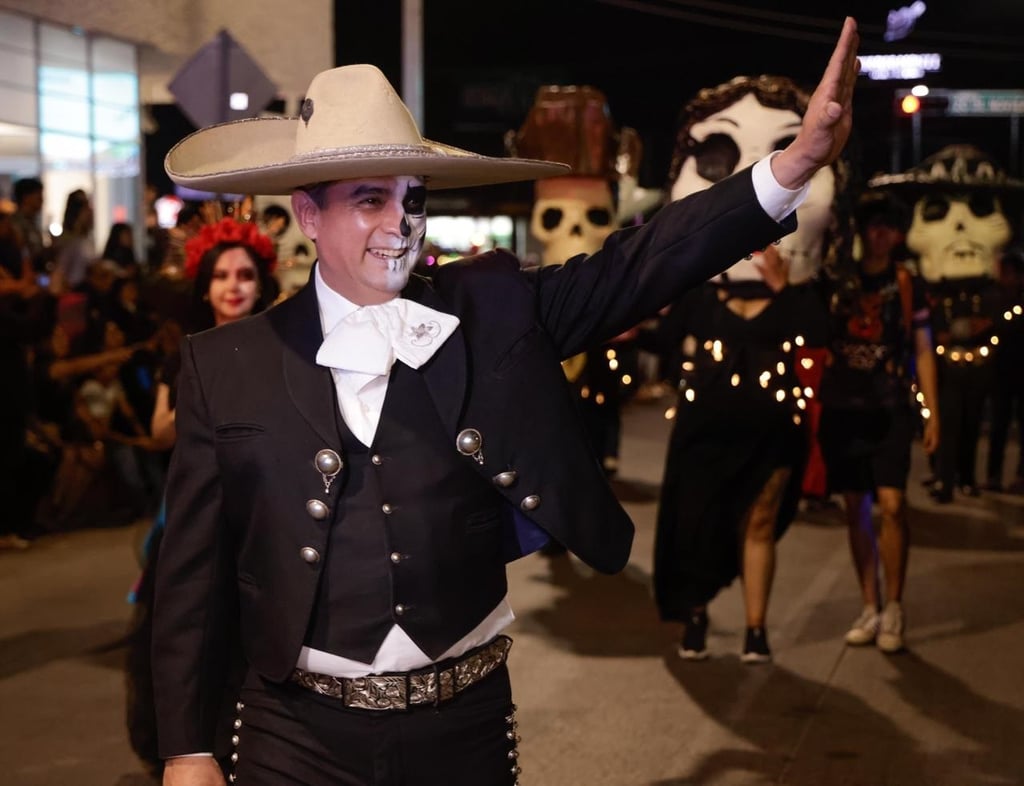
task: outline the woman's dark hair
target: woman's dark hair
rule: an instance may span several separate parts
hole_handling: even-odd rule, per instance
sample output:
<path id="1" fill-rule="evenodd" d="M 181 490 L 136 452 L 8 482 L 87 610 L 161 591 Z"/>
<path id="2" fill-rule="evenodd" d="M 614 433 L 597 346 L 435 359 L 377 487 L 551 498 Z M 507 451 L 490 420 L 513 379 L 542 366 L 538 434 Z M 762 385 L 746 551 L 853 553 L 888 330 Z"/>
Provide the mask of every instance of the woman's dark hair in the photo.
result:
<path id="1" fill-rule="evenodd" d="M 90 207 L 89 198 L 85 191 L 81 189 L 76 189 L 68 194 L 65 210 L 62 223 L 64 233 L 67 234 L 78 230 L 77 226 L 80 216 Z"/>
<path id="2" fill-rule="evenodd" d="M 251 313 L 255 314 L 261 312 L 274 302 L 279 288 L 266 260 L 260 257 L 244 243 L 222 242 L 211 247 L 201 257 L 193 284 L 192 297 L 186 326 L 187 332 L 193 333 L 215 327 L 215 315 L 207 298 L 212 280 L 214 268 L 222 253 L 234 248 L 242 248 L 252 261 L 257 273 L 259 290 L 255 304 Z"/>
<path id="3" fill-rule="evenodd" d="M 134 268 L 137 262 L 132 241 L 125 245 L 120 241 L 120 235 L 126 231 L 131 239 L 132 233 L 132 228 L 130 224 L 120 222 L 112 225 L 101 258 L 113 261 L 123 269 Z"/>

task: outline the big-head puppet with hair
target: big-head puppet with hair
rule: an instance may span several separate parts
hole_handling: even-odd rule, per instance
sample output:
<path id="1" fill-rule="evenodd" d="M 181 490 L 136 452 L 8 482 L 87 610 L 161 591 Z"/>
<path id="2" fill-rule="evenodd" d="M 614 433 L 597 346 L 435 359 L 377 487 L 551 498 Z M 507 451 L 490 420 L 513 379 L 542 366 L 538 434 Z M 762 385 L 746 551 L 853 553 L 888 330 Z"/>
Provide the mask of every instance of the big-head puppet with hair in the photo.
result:
<path id="1" fill-rule="evenodd" d="M 787 77 L 770 75 L 738 76 L 720 85 L 703 89 L 682 109 L 669 174 L 670 199 L 677 200 L 703 189 L 775 151 L 783 149 L 797 135 L 810 95 Z M 839 159 L 831 167 L 821 168 L 811 181 L 808 197 L 798 209 L 798 229 L 780 240 L 779 251 L 789 262 L 789 278 L 792 283 L 801 283 L 814 277 L 824 263 L 828 264 L 842 256 L 842 247 L 850 241 L 848 195 L 849 169 L 844 159 Z M 762 278 L 753 257 L 740 260 L 721 277 L 731 282 L 758 281 Z"/>

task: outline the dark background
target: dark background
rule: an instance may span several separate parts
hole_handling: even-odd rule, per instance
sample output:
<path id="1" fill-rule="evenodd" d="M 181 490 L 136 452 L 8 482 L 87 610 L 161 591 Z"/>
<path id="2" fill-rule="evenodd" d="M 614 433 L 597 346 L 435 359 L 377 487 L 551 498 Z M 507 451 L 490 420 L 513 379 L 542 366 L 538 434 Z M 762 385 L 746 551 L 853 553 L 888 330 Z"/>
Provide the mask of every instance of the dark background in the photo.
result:
<path id="1" fill-rule="evenodd" d="M 522 124 L 538 87 L 545 84 L 589 84 L 605 92 L 615 124 L 636 128 L 645 144 L 640 185 L 664 186 L 679 112 L 701 87 L 716 85 L 740 74 L 779 73 L 811 88 L 821 74 L 846 13 L 857 17 L 862 37 L 861 53 L 936 52 L 943 54 L 943 70 L 922 80 L 874 82 L 862 76 L 855 99 L 855 135 L 849 148 L 859 177 L 913 166 L 910 120 L 894 111 L 894 91 L 923 80 L 933 88 L 1024 89 L 1024 2 L 1020 0 L 974 0 L 970 3 L 931 1 L 907 39 L 889 44 L 882 39 L 888 11 L 911 0 L 844 2 L 786 2 L 780 11 L 776 3 L 651 0 L 513 0 L 504 4 L 483 0 L 424 0 L 424 136 L 490 155 L 504 155 L 503 136 Z M 365 62 L 377 64 L 401 91 L 401 0 L 336 0 L 336 65 Z M 1012 161 L 1009 119 L 921 117 L 921 157 L 957 141 L 976 144 L 1009 169 Z M 193 128 L 173 107 L 153 107 L 161 131 L 148 140 L 157 168 L 168 146 Z M 463 202 L 487 212 L 496 201 L 530 199 L 529 185 L 483 189 Z"/>

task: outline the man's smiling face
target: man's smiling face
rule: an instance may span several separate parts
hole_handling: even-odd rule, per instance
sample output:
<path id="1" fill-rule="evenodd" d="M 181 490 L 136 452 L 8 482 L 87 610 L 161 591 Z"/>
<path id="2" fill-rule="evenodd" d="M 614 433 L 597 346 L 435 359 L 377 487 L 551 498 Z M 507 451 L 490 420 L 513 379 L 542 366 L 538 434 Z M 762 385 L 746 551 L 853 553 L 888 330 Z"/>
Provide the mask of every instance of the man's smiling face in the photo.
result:
<path id="1" fill-rule="evenodd" d="M 422 178 L 408 176 L 385 177 L 338 181 L 319 188 L 317 201 L 308 193 L 300 191 L 293 194 L 293 208 L 302 231 L 316 244 L 322 277 L 330 287 L 357 305 L 377 304 L 392 299 L 404 288 L 421 249 L 426 228 L 425 198 L 426 189 Z"/>

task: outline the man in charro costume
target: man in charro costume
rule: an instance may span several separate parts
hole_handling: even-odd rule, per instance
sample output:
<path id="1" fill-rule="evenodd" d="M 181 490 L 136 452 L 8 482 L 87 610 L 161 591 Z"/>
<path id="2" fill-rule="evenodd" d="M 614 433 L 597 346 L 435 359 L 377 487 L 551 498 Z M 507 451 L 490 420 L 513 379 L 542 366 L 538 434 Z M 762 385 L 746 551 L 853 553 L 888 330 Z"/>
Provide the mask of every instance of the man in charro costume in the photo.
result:
<path id="1" fill-rule="evenodd" d="M 410 275 L 424 237 L 426 190 L 565 174 L 567 168 L 548 162 L 483 157 L 423 139 L 399 97 L 375 67 L 349 65 L 314 77 L 299 118 L 246 120 L 203 129 L 171 149 L 166 166 L 174 181 L 208 190 L 290 194 L 296 222 L 317 247 L 318 261 L 306 288 L 262 315 L 188 338 L 183 349 L 176 422 L 178 437 L 168 484 L 168 522 L 158 570 L 154 615 L 154 679 L 165 786 L 223 784 L 213 757 L 227 640 L 236 629 L 249 670 L 237 707 L 230 779 L 246 785 L 345 784 L 512 786 L 519 776 L 517 733 L 506 664 L 510 641 L 503 632 L 511 620 L 504 563 L 523 551 L 528 531 L 547 533 L 599 571 L 615 572 L 628 560 L 633 530 L 587 443 L 559 362 L 625 330 L 752 250 L 766 246 L 795 227 L 791 214 L 815 171 L 833 161 L 848 139 L 857 68 L 855 23 L 848 19 L 799 133 L 787 148 L 694 197 L 666 207 L 645 226 L 612 234 L 596 254 L 528 272 L 504 250 L 446 265 L 429 281 Z"/>

